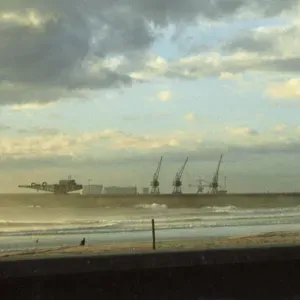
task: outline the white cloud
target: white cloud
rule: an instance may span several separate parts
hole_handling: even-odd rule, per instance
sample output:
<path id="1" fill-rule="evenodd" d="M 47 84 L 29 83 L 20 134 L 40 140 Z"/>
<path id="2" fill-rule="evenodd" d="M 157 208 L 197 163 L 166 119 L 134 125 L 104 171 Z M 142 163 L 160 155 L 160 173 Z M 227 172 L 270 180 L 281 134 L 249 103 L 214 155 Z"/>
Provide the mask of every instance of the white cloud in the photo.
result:
<path id="1" fill-rule="evenodd" d="M 64 156 L 75 157 L 93 156 L 100 151 L 103 158 L 116 154 L 125 152 L 149 154 L 153 151 L 159 150 L 159 152 L 170 151 L 195 151 L 200 144 L 204 148 L 212 142 L 217 146 L 225 145 L 248 146 L 268 145 L 285 140 L 286 142 L 295 141 L 299 138 L 295 131 L 291 131 L 285 132 L 285 135 L 278 136 L 278 134 L 274 135 L 274 130 L 259 133 L 255 130 L 248 127 L 224 127 L 217 127 L 211 140 L 211 131 L 203 132 L 191 132 L 183 131 L 163 132 L 156 134 L 137 135 L 114 129 L 108 129 L 96 132 L 89 132 L 73 134 L 64 134 L 51 131 L 50 135 L 41 130 L 35 131 L 28 131 L 36 134 L 24 137 L 5 137 L 0 140 L 0 156 L 4 158 L 15 158 L 15 159 Z M 226 131 L 229 135 L 225 135 Z"/>
<path id="2" fill-rule="evenodd" d="M 282 132 L 288 128 L 289 127 L 285 124 L 280 124 L 274 127 L 274 131 L 280 133 L 278 132 Z"/>
<path id="3" fill-rule="evenodd" d="M 158 138 L 146 137 L 123 137 L 125 138 L 120 138 L 112 147 L 112 149 L 134 149 L 145 150 L 149 150 L 166 147 L 170 146 L 172 147 L 181 145 L 180 144 L 180 143 L 177 139 L 173 138 L 169 139 Z"/>
<path id="4" fill-rule="evenodd" d="M 189 113 L 184 116 L 186 120 L 191 121 L 195 121 L 196 119 L 196 115 L 193 113 Z"/>
<path id="5" fill-rule="evenodd" d="M 225 25 L 229 18 L 240 19 L 242 12 L 251 11 L 256 16 L 278 16 L 285 12 L 296 13 L 294 0 L 276 1 L 266 1 L 258 6 L 258 2 L 238 1 L 215 1 L 215 6 L 208 1 L 191 1 L 184 5 L 178 2 L 157 1 L 151 4 L 146 1 L 122 2 L 117 6 L 101 1 L 88 0 L 84 2 L 76 0 L 72 7 L 56 1 L 54 5 L 48 5 L 48 1 L 34 1 L 26 7 L 20 1 L 14 0 L 8 4 L 2 4 L 0 10 L 0 23 L 4 23 L 2 55 L 1 67 L 5 78 L 16 87 L 10 90 L 0 87 L 1 97 L 1 105 L 30 102 L 37 99 L 44 102 L 61 101 L 72 98 L 72 93 L 77 94 L 81 91 L 117 88 L 124 86 L 129 86 L 133 83 L 164 76 L 168 78 L 179 77 L 193 79 L 208 76 L 224 79 L 238 79 L 243 72 L 256 70 L 272 72 L 289 67 L 281 62 L 297 58 L 300 46 L 297 36 L 299 24 L 295 23 L 284 29 L 257 30 L 249 33 L 243 30 L 244 40 L 247 34 L 248 49 L 245 45 L 239 50 L 239 40 L 232 40 L 233 49 L 228 53 L 220 46 L 216 45 L 209 55 L 205 54 L 191 56 L 183 59 L 167 61 L 162 57 L 148 54 L 154 42 L 160 43 L 160 38 L 174 42 L 178 47 L 178 41 L 187 42 L 189 31 L 201 24 L 217 23 Z M 159 35 L 174 26 L 172 37 Z M 270 51 L 257 54 L 258 50 L 269 47 Z M 51 55 L 47 54 L 49 49 L 43 45 L 51 45 Z M 35 56 L 45 50 L 45 55 Z M 272 44 L 278 45 L 271 49 Z M 145 57 L 149 57 L 145 64 Z M 57 20 L 52 19 L 57 15 Z M 275 64 L 281 63 L 280 67 Z"/>
<path id="6" fill-rule="evenodd" d="M 166 102 L 171 100 L 173 96 L 172 92 L 170 91 L 159 91 L 161 92 L 157 93 L 157 95 L 156 95 L 159 100 L 163 102 Z"/>
<path id="7" fill-rule="evenodd" d="M 42 17 L 37 11 L 33 10 L 29 10 L 26 14 L 20 14 L 12 12 L 8 12 L 0 13 L 0 22 L 15 23 L 21 25 L 36 27 L 40 27 L 44 22 L 45 18 L 45 16 Z"/>
<path id="8" fill-rule="evenodd" d="M 92 132 L 68 134 L 54 134 L 49 135 L 41 134 L 21 138 L 5 137 L 0 140 L 0 154 L 2 166 L 19 168 L 24 167 L 29 168 L 52 167 L 59 168 L 63 166 L 69 168 L 77 168 L 81 166 L 92 167 L 100 160 L 108 166 L 123 163 L 139 163 L 143 160 L 150 161 L 161 155 L 165 155 L 172 161 L 181 161 L 183 157 L 187 156 L 196 161 L 209 159 L 217 157 L 221 153 L 234 155 L 240 158 L 248 155 L 257 154 L 298 153 L 300 149 L 300 132 L 288 130 L 278 134 L 272 130 L 258 133 L 247 127 L 228 127 L 220 126 L 211 134 L 213 130 L 201 131 L 184 131 L 160 132 L 156 134 L 140 135 L 127 133 L 119 130 L 109 129 L 97 132 Z"/>
<path id="9" fill-rule="evenodd" d="M 51 136 L 43 134 L 43 131 L 39 135 L 29 136 L 18 138 L 7 137 L 0 140 L 0 154 L 2 157 L 23 158 L 33 158 L 55 156 L 66 156 L 64 155 L 75 157 L 79 155 L 85 155 L 93 152 L 92 147 L 96 147 L 100 146 L 104 152 L 108 153 L 114 150 L 126 150 L 149 151 L 160 148 L 179 147 L 184 140 L 189 138 L 184 136 L 179 137 L 174 134 L 170 133 L 167 135 L 148 135 L 142 136 L 130 134 L 117 130 L 108 129 L 103 131 L 70 135 L 52 132 Z"/>
<path id="10" fill-rule="evenodd" d="M 213 77 L 225 80 L 233 80 L 246 82 L 246 78 L 253 75 L 253 79 L 256 83 L 255 87 L 264 90 L 268 84 L 268 80 L 281 79 L 285 78 L 292 73 L 298 73 L 300 70 L 299 60 L 300 44 L 298 37 L 300 33 L 300 27 L 299 22 L 294 22 L 283 26 L 274 26 L 248 31 L 243 31 L 241 35 L 235 37 L 225 45 L 219 48 L 215 48 L 215 52 L 203 53 L 188 56 L 180 59 L 168 61 L 159 57 L 149 56 L 147 61 L 143 65 L 136 69 L 134 73 L 137 78 L 151 79 L 165 77 L 172 79 L 176 78 L 195 79 L 206 77 Z M 274 85 L 269 87 L 268 92 L 270 96 L 275 98 L 284 97 L 286 98 L 299 97 L 299 79 L 293 79 L 278 86 Z"/>
<path id="11" fill-rule="evenodd" d="M 300 101 L 300 79 L 298 78 L 294 78 L 282 83 L 277 83 L 271 84 L 267 89 L 267 95 L 273 99 L 288 99 L 286 100 L 295 99 L 299 99 Z"/>
<path id="12" fill-rule="evenodd" d="M 26 136 L 28 137 L 16 138 L 11 137 L 2 138 L 0 142 L 0 156 L 5 157 L 20 158 L 54 156 L 68 155 L 73 156 L 82 152 L 89 143 L 94 142 L 99 142 L 99 140 L 104 139 L 108 137 L 113 136 L 117 132 L 108 130 L 103 132 L 93 133 L 84 133 L 80 135 L 71 136 L 64 134 L 57 134 L 50 137 L 44 135 Z"/>
<path id="13" fill-rule="evenodd" d="M 256 118 L 262 119 L 266 118 L 266 115 L 262 113 L 258 113 L 260 114 L 256 114 Z"/>
<path id="14" fill-rule="evenodd" d="M 221 72 L 220 76 L 219 77 L 220 79 L 225 80 L 240 80 L 242 79 L 242 75 L 240 74 L 234 74 L 227 72 Z"/>
<path id="15" fill-rule="evenodd" d="M 131 78 L 135 79 L 148 80 L 154 78 L 158 76 L 164 76 L 168 69 L 168 63 L 164 58 L 157 56 L 151 56 L 151 55 L 146 58 L 146 61 L 142 69 L 139 69 L 129 74 Z"/>
<path id="16" fill-rule="evenodd" d="M 55 104 L 53 103 L 49 102 L 51 103 L 30 103 L 19 105 L 13 105 L 11 108 L 12 110 L 17 111 L 30 110 L 34 110 L 43 109 L 53 105 Z"/>
<path id="17" fill-rule="evenodd" d="M 255 130 L 248 127 L 240 127 L 232 128 L 228 127 L 226 128 L 229 133 L 236 136 L 240 136 L 245 137 L 254 136 L 258 135 L 258 132 Z"/>

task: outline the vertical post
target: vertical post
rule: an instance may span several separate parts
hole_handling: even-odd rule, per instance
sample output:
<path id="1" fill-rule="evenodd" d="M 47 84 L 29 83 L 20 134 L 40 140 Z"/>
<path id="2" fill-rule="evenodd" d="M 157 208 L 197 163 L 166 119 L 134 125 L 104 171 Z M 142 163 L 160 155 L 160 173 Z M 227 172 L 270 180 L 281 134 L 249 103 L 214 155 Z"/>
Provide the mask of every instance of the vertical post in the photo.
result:
<path id="1" fill-rule="evenodd" d="M 91 194 L 91 179 L 88 179 L 89 187 L 89 194 Z"/>
<path id="2" fill-rule="evenodd" d="M 152 240 L 153 250 L 156 250 L 156 246 L 155 231 L 155 222 L 153 218 L 152 220 Z"/>

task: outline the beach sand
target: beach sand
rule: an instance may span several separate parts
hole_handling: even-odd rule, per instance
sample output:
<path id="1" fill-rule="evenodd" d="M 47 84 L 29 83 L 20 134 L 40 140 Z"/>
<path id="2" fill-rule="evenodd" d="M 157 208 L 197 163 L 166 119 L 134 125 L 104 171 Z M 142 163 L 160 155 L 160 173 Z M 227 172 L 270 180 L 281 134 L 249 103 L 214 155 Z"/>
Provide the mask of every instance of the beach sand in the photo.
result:
<path id="1" fill-rule="evenodd" d="M 156 241 L 156 251 L 196 250 L 224 248 L 231 247 L 247 247 L 256 246 L 279 245 L 300 245 L 300 232 L 271 232 L 262 234 L 227 238 L 214 238 L 202 240 L 200 239 L 178 240 L 170 241 Z M 146 243 L 121 243 L 88 245 L 88 240 L 85 246 L 58 247 L 54 249 L 38 249 L 38 247 L 34 250 L 22 252 L 8 252 L 0 254 L 0 260 L 13 259 L 50 257 L 87 255 L 123 253 L 137 253 L 153 251 L 152 248 L 152 242 Z"/>

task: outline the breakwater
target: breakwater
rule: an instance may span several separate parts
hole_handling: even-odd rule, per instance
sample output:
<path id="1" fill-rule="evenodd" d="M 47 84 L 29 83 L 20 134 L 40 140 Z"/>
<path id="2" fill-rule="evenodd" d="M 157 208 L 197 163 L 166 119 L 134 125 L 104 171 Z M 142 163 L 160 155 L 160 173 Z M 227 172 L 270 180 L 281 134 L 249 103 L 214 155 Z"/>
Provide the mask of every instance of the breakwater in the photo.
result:
<path id="1" fill-rule="evenodd" d="M 153 204 L 153 203 L 166 205 L 169 208 L 176 208 L 193 207 L 198 208 L 210 206 L 229 206 L 229 205 L 246 208 L 255 208 L 264 207 L 268 208 L 275 207 L 287 207 L 300 205 L 300 193 L 251 193 L 243 194 L 211 195 L 206 194 L 198 195 L 194 194 L 176 195 L 166 194 L 158 195 L 115 195 L 83 196 L 79 194 L 56 195 L 52 194 L 35 193 L 33 194 L 0 194 L 0 207 L 27 206 L 56 207 L 130 207 L 142 204 Z"/>

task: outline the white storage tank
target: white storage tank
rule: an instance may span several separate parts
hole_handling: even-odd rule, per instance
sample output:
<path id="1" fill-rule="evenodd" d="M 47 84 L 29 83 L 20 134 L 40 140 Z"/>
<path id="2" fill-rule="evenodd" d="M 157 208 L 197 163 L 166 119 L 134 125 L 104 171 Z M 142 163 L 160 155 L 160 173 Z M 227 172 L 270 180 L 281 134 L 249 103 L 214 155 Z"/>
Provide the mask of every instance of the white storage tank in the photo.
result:
<path id="1" fill-rule="evenodd" d="M 104 194 L 108 194 L 123 195 L 130 195 L 137 194 L 137 188 L 132 186 L 123 187 L 115 186 L 104 187 Z"/>
<path id="2" fill-rule="evenodd" d="M 83 195 L 98 195 L 102 194 L 103 189 L 103 185 L 84 185 L 81 193 Z"/>

